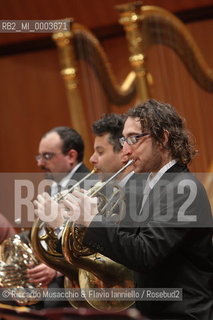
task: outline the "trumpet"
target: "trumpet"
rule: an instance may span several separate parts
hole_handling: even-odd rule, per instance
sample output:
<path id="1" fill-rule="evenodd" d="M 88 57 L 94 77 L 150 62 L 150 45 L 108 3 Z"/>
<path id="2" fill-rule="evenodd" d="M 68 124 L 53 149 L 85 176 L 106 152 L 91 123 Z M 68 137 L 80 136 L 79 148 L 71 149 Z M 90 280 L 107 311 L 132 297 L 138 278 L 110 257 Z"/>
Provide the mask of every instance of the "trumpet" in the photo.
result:
<path id="1" fill-rule="evenodd" d="M 101 287 L 100 283 L 102 283 L 102 288 L 106 287 L 118 287 L 115 281 L 115 277 L 113 277 L 113 281 L 101 281 L 106 277 L 101 275 L 103 266 L 107 260 L 108 270 L 117 270 L 117 275 L 119 272 L 119 287 L 125 287 L 129 288 L 134 287 L 133 275 L 128 269 L 99 254 L 98 255 L 101 259 L 98 261 L 103 261 L 99 270 L 94 264 L 94 252 L 87 248 L 83 247 L 81 241 L 77 235 L 80 231 L 82 237 L 84 232 L 68 220 L 63 230 L 62 237 L 62 250 L 63 254 L 58 252 L 58 239 L 54 232 L 54 230 L 48 227 L 45 227 L 46 231 L 45 237 L 39 237 L 39 227 L 44 224 L 38 219 L 33 226 L 31 235 L 32 243 L 34 250 L 42 262 L 59 271 L 65 275 L 65 288 L 91 288 L 93 283 L 97 284 L 97 287 Z M 109 301 L 105 302 L 96 301 L 92 301 L 86 298 L 86 302 L 82 301 L 71 301 L 70 302 L 74 308 L 82 307 L 82 302 L 83 302 L 85 307 L 92 307 L 99 310 L 114 309 L 118 311 L 125 309 L 130 306 L 133 302 L 122 301 L 114 306 L 115 302 Z M 100 191 L 134 162 L 131 160 L 117 172 L 107 180 L 101 183 L 99 183 L 88 191 L 89 196 L 93 196 L 102 197 Z M 53 199 L 58 201 L 62 200 L 85 180 L 89 178 L 95 171 L 94 170 L 86 176 L 72 187 L 64 192 L 56 195 Z M 46 242 L 48 249 L 44 249 L 41 243 L 42 239 Z M 102 200 L 102 210 L 108 200 L 108 199 Z M 85 283 L 82 279 L 87 279 L 89 279 L 89 283 Z M 88 257 L 86 262 L 84 256 Z M 116 195 L 119 191 L 116 188 Z M 93 273 L 92 270 L 96 270 Z"/>

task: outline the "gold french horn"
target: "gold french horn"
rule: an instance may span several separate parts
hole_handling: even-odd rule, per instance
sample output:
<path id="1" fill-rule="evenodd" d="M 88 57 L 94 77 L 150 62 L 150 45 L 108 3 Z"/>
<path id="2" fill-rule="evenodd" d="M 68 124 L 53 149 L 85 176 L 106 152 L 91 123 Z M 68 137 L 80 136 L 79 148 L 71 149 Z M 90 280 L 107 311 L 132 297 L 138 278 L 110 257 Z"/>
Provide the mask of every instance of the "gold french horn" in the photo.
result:
<path id="1" fill-rule="evenodd" d="M 23 241 L 20 235 L 16 234 L 16 235 L 4 240 L 0 248 L 0 286 L 9 289 L 13 290 L 14 294 L 16 294 L 11 297 L 15 296 L 13 299 L 20 305 L 31 305 L 36 303 L 41 299 L 34 294 L 30 294 L 30 291 L 42 287 L 42 283 L 35 284 L 30 282 L 26 275 L 27 270 L 29 267 L 29 265 L 36 265 L 40 263 L 36 258 L 30 243 L 29 239 L 24 239 L 27 241 Z"/>
<path id="2" fill-rule="evenodd" d="M 102 290 L 107 289 L 115 289 L 134 288 L 133 272 L 128 269 L 124 266 L 97 252 L 81 245 L 87 228 L 81 228 L 68 220 L 62 234 L 62 250 L 67 261 L 76 266 L 79 270 L 79 284 L 81 289 L 86 289 L 85 292 L 89 292 L 93 289 L 98 289 Z M 121 311 L 131 306 L 135 301 L 103 300 L 93 299 L 89 297 L 89 295 L 85 294 L 85 298 L 90 305 L 97 310 L 106 311 L 106 310 Z M 134 162 L 130 161 L 106 181 L 95 186 L 88 191 L 87 194 L 93 197 L 97 196 L 99 200 L 101 190 L 112 181 L 129 166 Z M 120 189 L 116 186 L 113 191 L 113 194 L 104 206 L 103 196 L 101 194 L 101 200 L 99 205 L 99 213 L 105 213 L 107 207 L 114 197 L 120 193 Z M 114 208 L 117 208 L 121 199 L 119 196 L 110 208 L 111 217 L 113 217 L 113 212 Z M 122 210 L 122 205 L 118 208 Z"/>
<path id="3" fill-rule="evenodd" d="M 32 245 L 36 253 L 41 260 L 48 265 L 64 274 L 68 279 L 65 280 L 65 288 L 78 288 L 83 289 L 100 288 L 134 288 L 133 273 L 125 267 L 98 253 L 95 253 L 91 250 L 82 246 L 80 238 L 82 238 L 85 230 L 81 230 L 73 223 L 67 221 L 62 234 L 62 248 L 63 254 L 59 253 L 57 249 L 58 245 L 58 239 L 53 230 L 44 223 L 37 219 L 33 226 L 31 236 Z M 86 301 L 86 306 L 92 307 L 99 310 L 108 310 L 121 311 L 131 306 L 135 302 L 131 301 L 102 301 L 92 300 L 85 296 Z M 92 196 L 96 196 L 101 200 L 99 203 L 99 212 L 109 206 L 109 201 L 104 196 L 100 194 L 100 191 L 113 180 L 129 166 L 134 162 L 130 161 L 111 177 L 103 183 L 99 183 L 92 188 L 87 192 Z M 67 194 L 71 192 L 76 188 L 94 172 L 92 172 L 85 177 L 70 189 L 63 192 L 63 194 L 59 194 L 53 199 L 59 201 L 65 198 Z M 70 300 L 70 304 L 76 308 L 81 307 L 83 301 L 76 301 Z M 41 238 L 39 235 L 39 229 L 44 226 L 47 234 Z M 45 241 L 49 250 L 43 248 L 41 241 Z M 115 188 L 113 196 L 119 193 L 119 188 Z M 111 211 L 117 204 L 116 202 L 111 208 Z"/>
<path id="4" fill-rule="evenodd" d="M 63 254 L 60 250 L 60 243 L 57 236 L 54 231 L 54 229 L 50 228 L 46 223 L 37 218 L 32 227 L 31 234 L 31 241 L 33 249 L 36 255 L 41 261 L 50 267 L 60 272 L 65 276 L 64 281 L 64 288 L 69 288 L 80 289 L 78 277 L 78 269 L 74 265 L 70 263 L 65 259 Z M 63 199 L 83 182 L 91 176 L 97 171 L 94 169 L 74 185 L 66 190 L 63 191 L 53 196 L 52 199 L 58 202 Z M 70 299 L 69 302 L 74 308 L 86 307 L 87 309 L 90 305 L 85 301 L 79 301 Z M 44 235 L 41 235 L 39 231 L 43 229 L 44 231 Z M 41 242 L 44 241 L 46 245 L 45 249 Z"/>

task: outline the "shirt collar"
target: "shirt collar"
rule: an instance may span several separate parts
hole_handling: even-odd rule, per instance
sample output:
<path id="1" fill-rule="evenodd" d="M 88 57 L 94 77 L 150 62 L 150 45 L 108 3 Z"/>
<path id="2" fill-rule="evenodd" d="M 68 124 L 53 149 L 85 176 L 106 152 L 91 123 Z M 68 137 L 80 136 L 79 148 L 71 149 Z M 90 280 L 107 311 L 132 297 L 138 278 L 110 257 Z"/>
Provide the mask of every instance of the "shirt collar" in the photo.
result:
<path id="1" fill-rule="evenodd" d="M 156 173 L 151 172 L 148 177 L 147 179 L 147 183 L 149 184 L 150 189 L 154 189 L 153 188 L 157 182 L 158 182 L 165 172 L 169 170 L 169 168 L 171 168 L 176 162 L 176 160 L 173 160 L 169 162 L 165 165 Z"/>
<path id="2" fill-rule="evenodd" d="M 65 188 L 70 180 L 73 176 L 74 174 L 82 164 L 82 162 L 78 163 L 65 177 L 58 183 L 63 187 L 61 188 Z"/>
<path id="3" fill-rule="evenodd" d="M 134 171 L 132 171 L 129 173 L 122 179 L 118 182 L 118 185 L 123 188 L 134 173 Z"/>
<path id="4" fill-rule="evenodd" d="M 51 193 L 52 195 L 56 193 L 58 189 L 57 185 L 61 185 L 62 189 L 62 190 L 67 188 L 66 187 L 69 182 L 75 173 L 82 164 L 82 162 L 81 162 L 77 164 L 65 177 L 61 179 L 59 183 L 57 183 L 54 181 L 51 187 Z"/>

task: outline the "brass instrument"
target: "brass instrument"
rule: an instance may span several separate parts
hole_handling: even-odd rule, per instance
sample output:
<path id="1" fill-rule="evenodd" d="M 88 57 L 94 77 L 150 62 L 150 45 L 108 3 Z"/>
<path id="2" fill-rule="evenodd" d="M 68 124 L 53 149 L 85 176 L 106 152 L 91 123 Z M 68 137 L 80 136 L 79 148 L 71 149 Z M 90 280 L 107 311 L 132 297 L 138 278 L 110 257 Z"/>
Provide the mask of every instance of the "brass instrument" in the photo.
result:
<path id="1" fill-rule="evenodd" d="M 79 280 L 80 288 L 85 289 L 100 288 L 98 289 L 112 288 L 110 289 L 117 288 L 115 289 L 124 288 L 134 288 L 133 272 L 128 269 L 124 266 L 106 257 L 99 253 L 95 253 L 94 250 L 87 248 L 82 245 L 82 240 L 84 236 L 86 228 L 80 228 L 74 223 L 67 221 L 67 222 L 62 235 L 62 248 L 65 258 L 74 265 L 79 268 Z M 129 301 L 107 301 L 93 300 L 86 295 L 85 298 L 92 307 L 99 310 L 108 310 L 121 311 L 131 306 L 135 302 Z M 101 190 L 118 176 L 118 175 L 134 162 L 131 160 L 123 167 L 111 177 L 109 179 L 98 186 L 89 190 L 88 194 L 99 199 Z M 118 203 L 122 200 L 119 196 L 110 209 L 111 218 L 113 215 L 113 211 L 118 205 Z M 119 195 L 120 189 L 116 187 L 109 201 L 110 203 L 113 197 Z M 101 198 L 101 206 L 99 206 L 99 213 L 104 214 L 105 207 Z M 106 211 L 109 215 L 109 210 Z"/>
<path id="2" fill-rule="evenodd" d="M 78 278 L 78 269 L 72 264 L 67 261 L 59 250 L 59 241 L 57 236 L 52 228 L 38 218 L 34 223 L 32 228 L 31 235 L 31 241 L 34 251 L 41 261 L 52 268 L 60 272 L 65 275 L 64 284 L 64 288 L 73 288 L 80 289 Z M 83 182 L 95 173 L 97 171 L 94 169 L 84 177 L 73 186 L 53 196 L 53 200 L 58 202 L 63 199 Z M 87 301 L 77 301 L 69 300 L 70 304 L 75 308 L 84 307 L 88 307 Z M 45 235 L 40 236 L 40 230 L 43 228 L 45 231 Z M 47 249 L 44 248 L 41 241 L 43 241 L 46 243 Z"/>
<path id="3" fill-rule="evenodd" d="M 73 192 L 74 190 L 75 189 L 81 185 L 82 183 L 83 182 L 91 176 L 96 172 L 96 169 L 95 168 L 80 180 L 72 186 L 69 188 L 56 194 L 52 197 L 52 199 L 58 202 L 66 197 L 68 194 Z"/>
<path id="4" fill-rule="evenodd" d="M 39 300 L 34 294 L 31 298 L 30 295 L 25 295 L 25 291 L 38 288 L 41 288 L 42 284 L 41 283 L 35 284 L 30 282 L 26 275 L 27 270 L 30 264 L 35 265 L 39 264 L 39 262 L 36 258 L 32 249 L 29 240 L 26 244 L 17 233 L 12 237 L 7 239 L 1 244 L 0 257 L 0 286 L 6 288 L 11 288 L 15 290 L 16 296 L 15 301 L 20 305 L 29 305 L 37 303 Z"/>
<path id="5" fill-rule="evenodd" d="M 43 262 L 63 273 L 69 280 L 66 279 L 65 284 L 66 287 L 77 288 L 87 288 L 92 287 L 91 283 L 96 284 L 96 288 L 110 288 L 117 287 L 129 288 L 134 287 L 132 274 L 128 269 L 101 255 L 99 255 L 99 266 L 94 273 L 90 274 L 91 269 L 95 268 L 95 256 L 92 251 L 86 248 L 84 254 L 88 256 L 92 254 L 91 258 L 88 257 L 90 267 L 85 267 L 81 262 L 82 270 L 78 261 L 74 261 L 73 257 L 69 257 L 70 251 L 70 243 L 69 239 L 70 231 L 70 223 L 67 222 L 62 234 L 62 249 L 64 256 L 57 251 L 58 238 L 54 234 L 54 230 L 50 228 L 45 228 L 48 233 L 45 237 L 39 237 L 38 232 L 38 228 L 42 221 L 37 220 L 33 227 L 31 236 L 33 248 Z M 92 301 L 88 299 L 87 302 L 87 307 L 90 306 L 100 310 L 112 309 L 113 308 L 118 311 L 125 309 L 130 306 L 133 302 L 125 301 L 114 303 L 116 302 L 102 301 Z M 106 181 L 96 187 L 91 189 L 88 193 L 95 196 L 101 197 L 99 192 L 117 176 L 134 162 L 131 160 L 115 174 Z M 111 279 L 107 282 L 102 280 L 104 276 L 102 273 L 103 266 L 106 266 L 106 262 L 109 267 L 107 267 L 109 279 Z M 78 307 L 82 306 L 82 301 L 69 301 L 74 307 Z M 48 246 L 48 251 L 45 250 L 41 244 L 41 240 L 45 240 Z M 84 282 L 83 279 L 88 275 L 90 282 Z M 104 199 L 101 199 L 101 206 L 105 207 Z M 119 193 L 118 188 L 115 189 L 115 196 Z M 60 200 L 65 197 L 64 193 L 63 197 L 57 196 Z M 79 183 L 73 186 L 72 190 L 79 184 Z M 119 280 L 119 285 L 117 284 L 117 280 Z M 118 201 L 120 201 L 119 197 Z"/>

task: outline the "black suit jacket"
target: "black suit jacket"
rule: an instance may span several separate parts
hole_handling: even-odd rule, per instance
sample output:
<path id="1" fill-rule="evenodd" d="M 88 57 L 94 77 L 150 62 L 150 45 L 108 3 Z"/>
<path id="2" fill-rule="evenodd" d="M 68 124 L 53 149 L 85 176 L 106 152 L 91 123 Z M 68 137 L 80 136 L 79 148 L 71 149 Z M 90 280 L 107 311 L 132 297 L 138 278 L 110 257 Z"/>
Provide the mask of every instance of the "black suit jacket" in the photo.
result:
<path id="1" fill-rule="evenodd" d="M 82 163 L 76 171 L 74 175 L 75 178 L 75 174 L 77 178 L 78 176 L 78 174 L 81 173 L 88 173 L 89 171 L 89 169 Z"/>
<path id="2" fill-rule="evenodd" d="M 208 320 L 213 319 L 213 292 L 210 282 L 213 275 L 212 222 L 211 208 L 205 191 L 202 185 L 186 168 L 176 164 L 161 178 L 151 191 L 140 215 L 138 206 L 134 206 L 138 213 L 134 215 L 138 221 L 133 221 L 130 228 L 117 227 L 107 224 L 106 221 L 98 222 L 94 220 L 88 229 L 84 240 L 84 244 L 100 252 L 104 255 L 134 270 L 136 287 L 141 288 L 179 288 L 183 290 L 183 296 L 182 301 L 137 301 L 136 304 L 141 313 L 153 319 L 187 319 Z M 132 206 L 130 206 L 129 216 L 132 214 Z M 194 218 L 198 221 L 193 222 Z M 187 221 L 189 218 L 192 222 Z"/>

